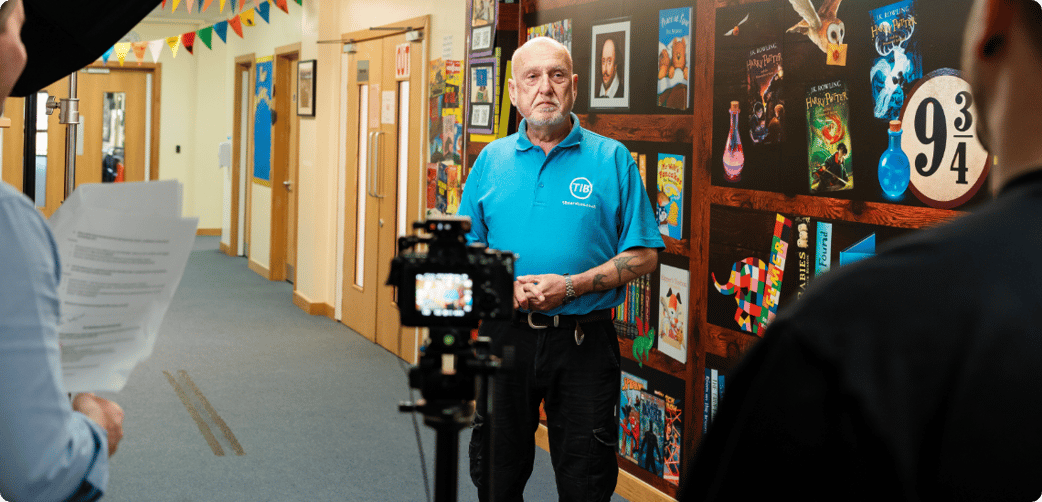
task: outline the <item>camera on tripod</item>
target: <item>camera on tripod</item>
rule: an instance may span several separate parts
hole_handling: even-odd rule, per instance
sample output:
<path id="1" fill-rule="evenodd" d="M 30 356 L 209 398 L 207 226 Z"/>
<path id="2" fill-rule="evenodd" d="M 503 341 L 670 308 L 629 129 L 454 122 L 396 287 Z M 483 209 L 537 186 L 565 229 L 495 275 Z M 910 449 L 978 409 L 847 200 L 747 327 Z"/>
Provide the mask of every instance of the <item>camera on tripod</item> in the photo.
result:
<path id="1" fill-rule="evenodd" d="M 474 416 L 474 402 L 480 391 L 483 395 L 479 401 L 486 403 L 490 377 L 501 365 L 492 358 L 490 341 L 480 337 L 472 340 L 471 331 L 483 320 L 512 320 L 515 314 L 513 306 L 514 255 L 508 252 L 487 249 L 484 245 L 467 245 L 465 237 L 472 223 L 467 217 L 441 216 L 412 224 L 414 229 L 424 231 L 428 236 L 405 236 L 398 238 L 399 254 L 393 259 L 387 284 L 397 288 L 397 301 L 402 326 L 429 327 L 429 336 L 424 346 L 418 365 L 409 371 L 409 386 L 421 391 L 423 400 L 398 405 L 401 412 L 421 411 L 425 424 L 437 430 L 435 493 L 435 502 L 451 502 L 456 500 L 458 461 L 458 435 L 460 430 L 470 424 Z M 427 253 L 406 253 L 421 244 L 428 245 Z M 491 458 L 486 450 L 483 459 Z"/>

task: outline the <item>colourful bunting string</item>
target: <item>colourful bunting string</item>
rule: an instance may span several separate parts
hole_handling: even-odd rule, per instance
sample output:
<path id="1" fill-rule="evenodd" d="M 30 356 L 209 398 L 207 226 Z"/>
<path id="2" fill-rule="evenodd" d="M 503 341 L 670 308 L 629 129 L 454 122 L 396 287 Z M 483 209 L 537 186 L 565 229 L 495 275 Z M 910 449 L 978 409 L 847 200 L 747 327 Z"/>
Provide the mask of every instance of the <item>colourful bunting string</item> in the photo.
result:
<path id="1" fill-rule="evenodd" d="M 234 16 L 228 19 L 228 23 L 236 34 L 241 38 L 245 38 L 243 36 L 242 24 L 239 16 Z"/>
<path id="2" fill-rule="evenodd" d="M 181 39 L 180 35 L 166 38 L 166 43 L 170 48 L 173 56 L 175 59 L 180 43 L 180 39 Z"/>
<path id="3" fill-rule="evenodd" d="M 288 10 L 287 1 L 285 0 L 274 0 L 274 2 L 278 8 L 279 8 L 288 14 Z"/>
<path id="4" fill-rule="evenodd" d="M 270 10 L 270 4 L 266 1 L 259 6 L 254 9 L 259 13 L 261 17 L 265 22 L 270 24 L 269 18 Z"/>
<path id="5" fill-rule="evenodd" d="M 213 25 L 213 29 L 223 43 L 227 43 L 227 35 L 228 21 L 223 21 Z"/>
<path id="6" fill-rule="evenodd" d="M 114 51 L 114 47 L 110 47 L 102 56 L 103 64 L 107 65 L 107 63 L 111 56 Z"/>
<path id="7" fill-rule="evenodd" d="M 181 43 L 186 49 L 190 54 L 194 54 L 194 44 L 196 33 L 194 32 L 188 32 L 181 35 Z"/>
<path id="8" fill-rule="evenodd" d="M 179 5 L 181 0 L 173 0 L 173 2 L 171 12 L 176 12 L 177 8 Z"/>
<path id="9" fill-rule="evenodd" d="M 148 42 L 135 42 L 131 44 L 135 56 L 139 67 L 144 60 L 145 54 L 149 44 Z"/>
<path id="10" fill-rule="evenodd" d="M 130 50 L 130 42 L 122 42 L 114 45 L 115 52 L 121 66 L 123 66 L 125 60 Z"/>
<path id="11" fill-rule="evenodd" d="M 161 40 L 155 40 L 148 42 L 149 49 L 153 56 L 153 62 L 158 63 L 158 59 L 160 55 L 164 42 L 165 41 Z"/>
<path id="12" fill-rule="evenodd" d="M 251 9 L 242 12 L 239 16 L 242 22 L 242 25 L 248 27 L 252 27 L 256 25 L 255 18 L 255 9 Z"/>
<path id="13" fill-rule="evenodd" d="M 212 50 L 212 38 L 213 28 L 214 27 L 210 26 L 197 31 L 198 39 L 204 43 L 208 49 Z"/>

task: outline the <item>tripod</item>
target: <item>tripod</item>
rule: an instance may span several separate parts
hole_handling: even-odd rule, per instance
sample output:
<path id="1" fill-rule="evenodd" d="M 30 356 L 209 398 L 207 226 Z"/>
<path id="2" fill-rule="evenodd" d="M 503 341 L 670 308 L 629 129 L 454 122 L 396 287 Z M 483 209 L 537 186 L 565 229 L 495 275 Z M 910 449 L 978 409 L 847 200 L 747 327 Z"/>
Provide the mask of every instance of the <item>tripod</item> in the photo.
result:
<path id="1" fill-rule="evenodd" d="M 422 399 L 414 403 L 403 403 L 398 406 L 401 412 L 421 412 L 424 417 L 424 423 L 436 430 L 435 477 L 435 502 L 455 502 L 458 496 L 459 432 L 472 423 L 475 411 L 473 403 L 476 397 L 483 403 L 488 402 L 488 391 L 492 374 L 499 366 L 499 362 L 492 360 L 489 354 L 490 342 L 487 338 L 479 338 L 470 343 L 469 332 L 456 328 L 432 328 L 430 330 L 430 341 L 420 358 L 419 365 L 411 369 L 409 375 L 410 387 L 421 390 Z M 490 458 L 490 441 L 485 441 L 481 461 L 488 462 Z M 486 479 L 483 485 L 485 500 L 491 500 L 491 480 Z M 490 471 L 487 467 L 484 472 L 490 478 Z"/>

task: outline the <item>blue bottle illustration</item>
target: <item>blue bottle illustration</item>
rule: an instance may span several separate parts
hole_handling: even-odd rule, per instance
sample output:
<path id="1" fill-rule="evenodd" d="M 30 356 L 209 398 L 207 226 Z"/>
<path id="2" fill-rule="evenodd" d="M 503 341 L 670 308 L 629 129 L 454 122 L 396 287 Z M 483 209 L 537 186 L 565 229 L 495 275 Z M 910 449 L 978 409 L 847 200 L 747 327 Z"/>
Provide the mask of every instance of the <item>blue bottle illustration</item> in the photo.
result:
<path id="1" fill-rule="evenodd" d="M 910 175 L 910 163 L 908 158 L 901 148 L 902 124 L 900 120 L 892 120 L 889 124 L 889 147 L 880 157 L 878 171 L 878 178 L 882 189 L 887 198 L 894 200 L 900 200 L 908 186 Z"/>

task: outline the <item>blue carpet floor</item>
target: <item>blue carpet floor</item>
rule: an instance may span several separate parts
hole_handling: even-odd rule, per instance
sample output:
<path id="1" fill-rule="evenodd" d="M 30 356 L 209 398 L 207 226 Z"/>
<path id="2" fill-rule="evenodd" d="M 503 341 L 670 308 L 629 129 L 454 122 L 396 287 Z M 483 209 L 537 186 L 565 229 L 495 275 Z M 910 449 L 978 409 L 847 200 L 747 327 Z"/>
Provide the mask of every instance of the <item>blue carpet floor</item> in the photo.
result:
<path id="1" fill-rule="evenodd" d="M 397 412 L 397 402 L 411 398 L 401 360 L 340 324 L 324 317 L 307 315 L 292 304 L 292 284 L 268 282 L 249 270 L 245 259 L 229 257 L 217 252 L 217 237 L 199 237 L 172 306 L 167 313 L 152 357 L 135 369 L 126 388 L 118 394 L 101 394 L 118 402 L 126 411 L 125 437 L 111 463 L 111 478 L 104 502 L 177 501 L 427 501 L 412 416 Z M 537 448 L 535 471 L 524 493 L 527 501 L 550 501 L 558 499 L 547 452 Z M 461 435 L 459 501 L 478 500 L 466 472 L 466 442 L 470 435 L 467 429 Z M 434 431 L 419 423 L 430 481 L 434 479 Z M 194 418 L 185 402 L 197 411 Z"/>

